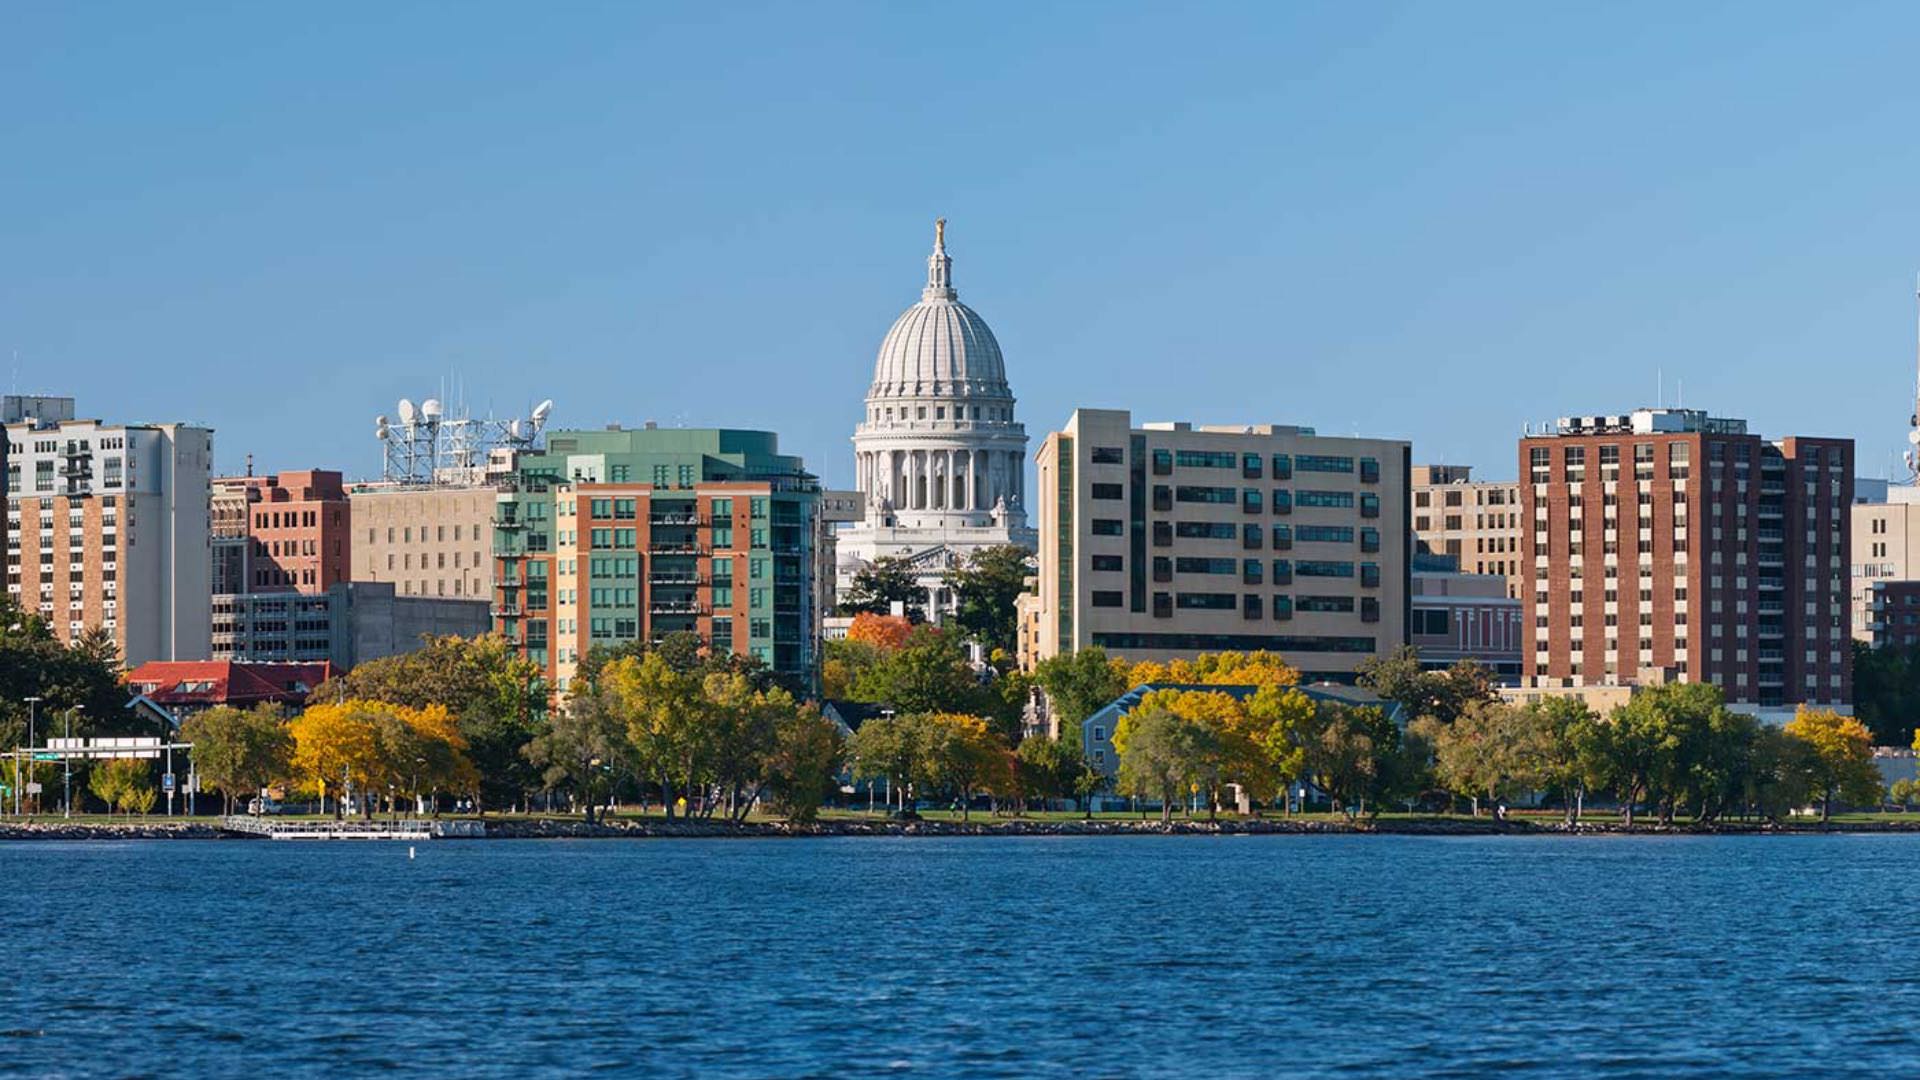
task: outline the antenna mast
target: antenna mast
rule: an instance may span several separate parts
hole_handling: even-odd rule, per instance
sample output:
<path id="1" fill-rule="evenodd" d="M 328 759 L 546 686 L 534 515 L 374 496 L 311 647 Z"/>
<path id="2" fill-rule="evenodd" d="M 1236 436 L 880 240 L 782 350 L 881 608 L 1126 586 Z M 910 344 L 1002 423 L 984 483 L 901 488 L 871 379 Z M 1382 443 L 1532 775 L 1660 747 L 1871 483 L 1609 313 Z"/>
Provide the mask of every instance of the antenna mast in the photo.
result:
<path id="1" fill-rule="evenodd" d="M 1908 447 L 1904 454 L 1904 460 L 1908 474 L 1907 479 L 1908 484 L 1920 485 L 1920 275 L 1916 275 L 1915 293 L 1916 305 L 1916 357 L 1914 409 L 1909 418 Z"/>

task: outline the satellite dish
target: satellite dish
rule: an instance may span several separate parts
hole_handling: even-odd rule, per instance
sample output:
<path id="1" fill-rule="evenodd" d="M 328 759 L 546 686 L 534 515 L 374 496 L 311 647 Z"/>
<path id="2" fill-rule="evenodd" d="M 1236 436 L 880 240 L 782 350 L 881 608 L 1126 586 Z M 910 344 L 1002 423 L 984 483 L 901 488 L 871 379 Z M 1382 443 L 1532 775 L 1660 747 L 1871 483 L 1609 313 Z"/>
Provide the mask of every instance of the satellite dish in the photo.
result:
<path id="1" fill-rule="evenodd" d="M 441 417 L 443 410 L 442 403 L 438 399 L 428 398 L 420 404 L 420 414 L 423 419 L 429 422 L 437 421 Z"/>
<path id="2" fill-rule="evenodd" d="M 516 419 L 509 422 L 507 426 L 509 435 L 513 438 L 518 439 L 522 437 L 523 421 Z"/>
<path id="3" fill-rule="evenodd" d="M 418 420 L 418 412 L 410 399 L 402 398 L 398 403 L 398 414 L 402 423 L 411 426 Z"/>
<path id="4" fill-rule="evenodd" d="M 377 422 L 376 427 L 376 437 L 382 439 L 389 438 L 390 430 L 386 417 L 380 417 Z"/>
<path id="5" fill-rule="evenodd" d="M 1910 430 L 1907 437 L 1910 444 L 1920 445 L 1920 429 Z"/>
<path id="6" fill-rule="evenodd" d="M 551 399 L 546 399 L 537 405 L 532 412 L 531 419 L 536 429 L 543 426 L 550 414 L 554 404 Z"/>

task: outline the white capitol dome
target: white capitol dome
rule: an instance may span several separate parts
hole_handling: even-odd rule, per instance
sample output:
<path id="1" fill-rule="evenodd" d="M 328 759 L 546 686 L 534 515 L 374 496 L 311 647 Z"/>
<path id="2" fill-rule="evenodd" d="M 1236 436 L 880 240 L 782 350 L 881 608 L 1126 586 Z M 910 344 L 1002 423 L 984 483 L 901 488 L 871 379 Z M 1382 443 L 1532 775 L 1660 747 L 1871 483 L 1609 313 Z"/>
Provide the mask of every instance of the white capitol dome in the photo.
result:
<path id="1" fill-rule="evenodd" d="M 869 398 L 954 396 L 1010 398 L 1003 357 L 995 336 L 982 317 L 959 300 L 951 282 L 951 260 L 944 248 L 944 228 L 939 228 L 929 266 L 929 278 L 920 301 L 899 316 L 883 340 L 878 353 Z"/>
<path id="2" fill-rule="evenodd" d="M 888 528 L 1024 528 L 1025 431 L 1014 417 L 1015 400 L 1009 386 L 1000 344 L 982 316 L 959 301 L 952 279 L 952 260 L 945 247 L 944 220 L 939 220 L 921 299 L 896 318 L 878 349 L 863 422 L 854 435 L 859 488 L 867 495 L 869 520 Z"/>

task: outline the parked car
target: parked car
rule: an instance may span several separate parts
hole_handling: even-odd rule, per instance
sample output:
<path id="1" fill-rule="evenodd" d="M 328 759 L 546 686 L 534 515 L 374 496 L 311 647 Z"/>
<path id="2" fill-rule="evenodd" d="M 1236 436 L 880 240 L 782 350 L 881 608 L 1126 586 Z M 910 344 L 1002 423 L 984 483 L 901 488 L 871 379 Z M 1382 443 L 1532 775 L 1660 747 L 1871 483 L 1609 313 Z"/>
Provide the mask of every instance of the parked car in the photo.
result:
<path id="1" fill-rule="evenodd" d="M 247 812 L 252 815 L 271 815 L 284 813 L 284 804 L 270 797 L 256 797 L 249 801 Z"/>

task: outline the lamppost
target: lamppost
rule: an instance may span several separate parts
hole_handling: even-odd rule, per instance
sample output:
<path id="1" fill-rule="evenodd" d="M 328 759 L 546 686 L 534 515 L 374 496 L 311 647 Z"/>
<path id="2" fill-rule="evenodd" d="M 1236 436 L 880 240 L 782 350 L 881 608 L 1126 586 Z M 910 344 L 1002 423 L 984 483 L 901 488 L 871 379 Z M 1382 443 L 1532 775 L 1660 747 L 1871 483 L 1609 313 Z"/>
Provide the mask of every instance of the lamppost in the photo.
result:
<path id="1" fill-rule="evenodd" d="M 72 728 L 74 714 L 82 710 L 85 706 L 73 705 L 67 712 L 66 737 L 62 752 L 64 771 L 64 795 L 63 818 L 71 819 L 71 774 Z"/>
<path id="2" fill-rule="evenodd" d="M 37 703 L 43 700 L 42 696 L 32 695 L 25 698 L 29 708 L 29 737 L 27 741 L 28 747 L 27 782 L 31 782 L 33 776 L 34 760 L 32 753 L 35 736 Z M 23 785 L 18 782 L 19 778 L 16 775 L 16 815 L 23 814 L 22 789 Z"/>

